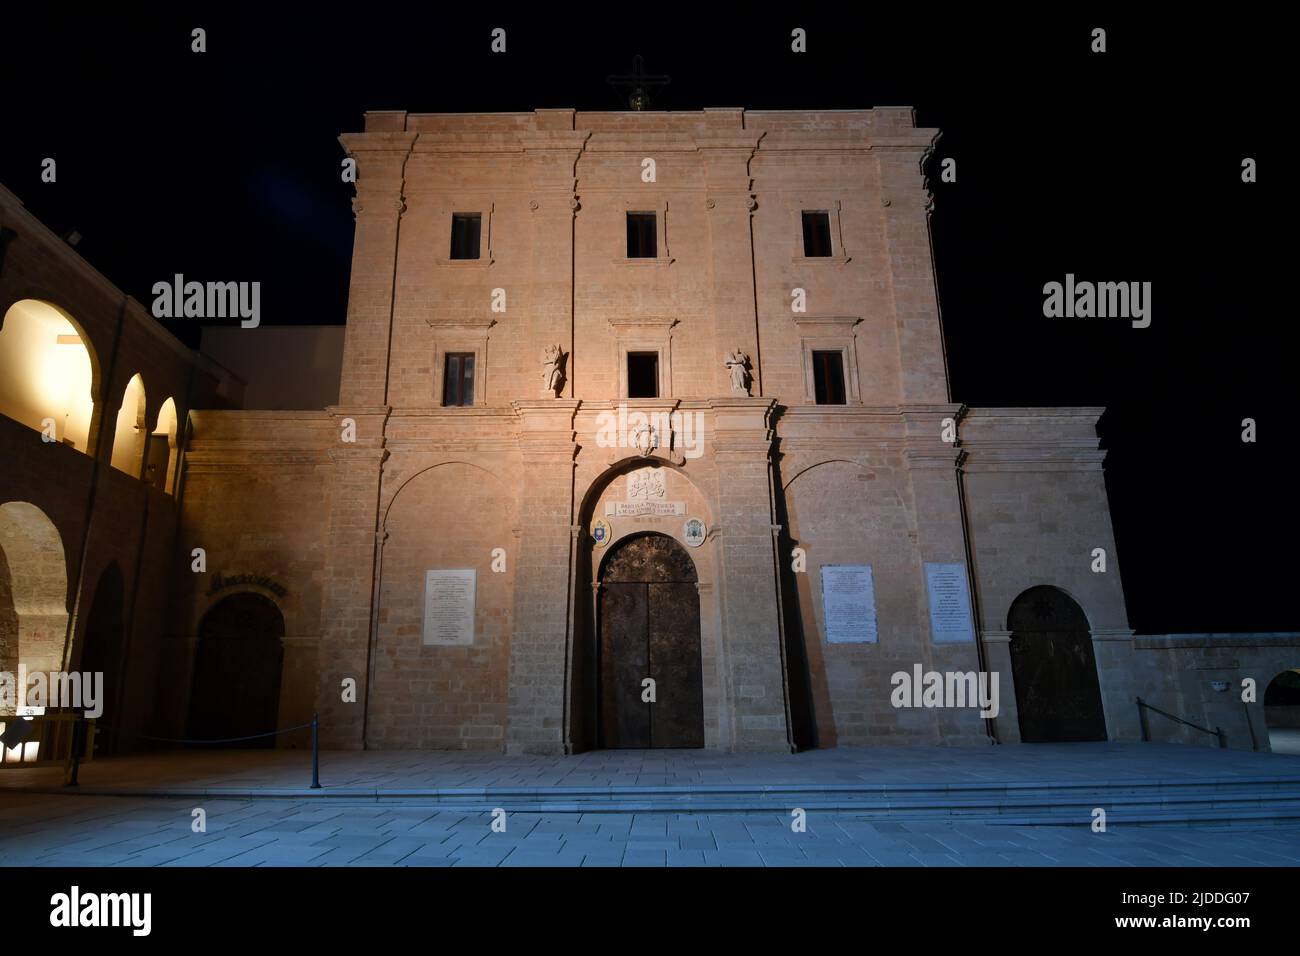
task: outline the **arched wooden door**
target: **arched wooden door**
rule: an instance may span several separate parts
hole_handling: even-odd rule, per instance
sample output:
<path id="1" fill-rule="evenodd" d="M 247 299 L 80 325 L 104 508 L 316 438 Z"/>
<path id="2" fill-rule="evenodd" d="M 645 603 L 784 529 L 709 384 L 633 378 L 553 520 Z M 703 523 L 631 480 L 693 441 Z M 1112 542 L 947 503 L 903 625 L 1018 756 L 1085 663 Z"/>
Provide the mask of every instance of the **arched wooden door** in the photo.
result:
<path id="1" fill-rule="evenodd" d="M 1027 742 L 1105 741 L 1107 734 L 1094 653 L 1089 626 L 1083 611 L 1069 596 L 1055 587 L 1043 586 L 1027 589 L 1013 604 L 1007 617 L 1011 635 L 1010 649 L 1021 740 Z"/>
<path id="2" fill-rule="evenodd" d="M 604 748 L 701 748 L 704 744 L 699 594 L 694 564 L 686 550 L 671 538 L 657 533 L 626 539 L 607 556 L 602 569 L 599 608 L 599 741 Z M 654 702 L 646 701 L 646 678 L 653 680 Z"/>
<path id="3" fill-rule="evenodd" d="M 197 740 L 228 739 L 266 733 L 277 729 L 285 626 L 280 610 L 270 599 L 253 592 L 241 592 L 225 597 L 208 611 L 201 624 L 195 665 L 188 737 Z M 274 747 L 275 737 L 269 737 L 225 746 Z"/>

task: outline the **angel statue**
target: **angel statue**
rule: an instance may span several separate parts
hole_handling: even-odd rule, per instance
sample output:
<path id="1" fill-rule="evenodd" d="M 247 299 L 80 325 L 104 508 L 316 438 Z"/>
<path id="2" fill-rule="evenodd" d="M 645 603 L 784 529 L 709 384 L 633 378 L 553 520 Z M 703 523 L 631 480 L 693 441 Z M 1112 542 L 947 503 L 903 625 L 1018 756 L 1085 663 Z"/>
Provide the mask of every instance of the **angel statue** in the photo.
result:
<path id="1" fill-rule="evenodd" d="M 543 379 L 543 395 L 554 398 L 563 381 L 563 374 L 562 369 L 564 354 L 558 345 L 549 345 L 542 351 Z"/>
<path id="2" fill-rule="evenodd" d="M 730 372 L 732 392 L 736 394 L 748 395 L 749 374 L 747 369 L 749 358 L 742 348 L 738 347 L 728 355 L 725 363 Z"/>

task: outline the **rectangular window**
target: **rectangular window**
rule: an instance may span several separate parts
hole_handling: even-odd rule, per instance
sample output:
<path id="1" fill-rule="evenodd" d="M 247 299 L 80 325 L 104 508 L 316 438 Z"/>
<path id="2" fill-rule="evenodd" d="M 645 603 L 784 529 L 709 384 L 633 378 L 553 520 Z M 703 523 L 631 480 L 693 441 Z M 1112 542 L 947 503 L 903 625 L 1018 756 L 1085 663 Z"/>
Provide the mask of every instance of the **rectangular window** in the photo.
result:
<path id="1" fill-rule="evenodd" d="M 445 357 L 443 406 L 472 406 L 474 395 L 474 365 L 475 357 L 473 353 L 447 353 Z"/>
<path id="2" fill-rule="evenodd" d="M 627 217 L 627 258 L 657 258 L 656 225 L 656 214 L 652 212 L 628 212 Z"/>
<path id="3" fill-rule="evenodd" d="M 453 214 L 452 221 L 451 260 L 476 260 L 480 258 L 481 214 Z"/>
<path id="4" fill-rule="evenodd" d="M 829 351 L 814 350 L 812 354 L 815 400 L 818 405 L 846 405 L 843 355 L 839 350 Z"/>
<path id="5" fill-rule="evenodd" d="M 628 352 L 627 357 L 628 398 L 658 398 L 659 371 L 658 366 L 658 352 Z"/>
<path id="6" fill-rule="evenodd" d="M 820 211 L 803 211 L 802 217 L 804 252 L 804 257 L 832 257 L 830 217 L 828 212 Z"/>

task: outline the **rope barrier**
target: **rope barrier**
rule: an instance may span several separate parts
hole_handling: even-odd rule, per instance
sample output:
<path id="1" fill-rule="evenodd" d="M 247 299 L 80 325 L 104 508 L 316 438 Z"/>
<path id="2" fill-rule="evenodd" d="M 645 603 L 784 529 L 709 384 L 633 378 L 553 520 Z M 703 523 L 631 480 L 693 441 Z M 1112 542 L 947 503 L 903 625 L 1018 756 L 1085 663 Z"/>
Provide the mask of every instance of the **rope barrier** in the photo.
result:
<path id="1" fill-rule="evenodd" d="M 128 736 L 149 741 L 182 744 L 213 744 L 242 742 L 270 737 L 305 729 L 313 727 L 312 722 L 265 733 L 233 738 L 209 739 L 170 738 L 142 734 L 130 733 L 123 734 L 115 729 L 109 730 L 96 729 L 98 734 L 107 733 L 116 733 L 120 736 Z"/>
<path id="2" fill-rule="evenodd" d="M 142 734 L 124 733 L 117 730 L 108 731 L 97 727 L 96 734 L 110 732 L 145 740 L 178 744 L 221 744 L 236 743 L 276 736 L 310 728 L 312 732 L 312 780 L 311 789 L 321 789 L 319 778 L 319 719 L 316 713 L 311 722 L 259 734 L 232 738 L 208 739 L 168 738 Z M 74 736 L 67 777 L 65 786 L 76 786 L 82 751 L 85 747 L 86 718 L 82 717 L 74 723 Z"/>

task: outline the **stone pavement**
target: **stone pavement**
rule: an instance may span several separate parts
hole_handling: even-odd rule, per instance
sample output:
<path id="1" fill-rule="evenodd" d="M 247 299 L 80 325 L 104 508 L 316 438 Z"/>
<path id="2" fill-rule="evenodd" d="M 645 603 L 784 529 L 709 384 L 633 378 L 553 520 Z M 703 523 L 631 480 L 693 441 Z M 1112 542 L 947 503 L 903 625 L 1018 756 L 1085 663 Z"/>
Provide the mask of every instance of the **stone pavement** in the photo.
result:
<path id="1" fill-rule="evenodd" d="M 793 832 L 789 814 L 508 814 L 505 833 L 491 831 L 492 815 L 405 806 L 342 806 L 317 802 L 272 800 L 191 802 L 168 799 L 59 797 L 9 792 L 0 796 L 0 866 L 559 866 L 750 866 L 754 867 L 817 866 L 1300 866 L 1300 827 L 1214 830 L 1171 827 L 1116 826 L 1101 834 L 1084 827 L 1023 827 L 960 823 L 888 823 L 855 821 L 851 815 L 808 813 L 806 833 Z M 207 833 L 193 833 L 191 826 L 196 805 L 205 809 Z"/>
<path id="2" fill-rule="evenodd" d="M 1112 787 L 1117 795 L 1159 782 L 1158 790 L 1272 779 L 1300 782 L 1300 757 L 1173 745 L 1103 743 L 962 748 L 911 747 L 843 748 L 796 754 L 729 754 L 704 751 L 605 751 L 566 757 L 518 757 L 460 752 L 326 752 L 320 761 L 325 791 L 306 792 L 311 756 L 295 751 L 181 751 L 96 760 L 83 768 L 81 792 L 60 790 L 61 769 L 0 771 L 0 866 L 192 866 L 331 865 L 488 866 L 1294 866 L 1300 864 L 1300 823 L 1247 826 L 1149 826 L 1112 820 L 1105 834 L 1090 831 L 1087 813 L 1075 815 L 1081 826 L 995 824 L 969 819 L 884 819 L 848 809 L 807 809 L 807 832 L 794 832 L 790 809 L 778 802 L 760 810 L 618 811 L 525 812 L 506 801 L 506 832 L 492 832 L 492 815 L 475 808 L 423 805 L 418 793 L 477 788 L 489 800 L 514 788 L 606 788 L 613 792 L 655 787 L 746 788 L 926 786 L 938 791 L 976 786 L 1055 784 Z M 417 795 L 365 803 L 342 796 L 355 789 Z M 190 829 L 196 807 L 207 812 L 205 834 Z M 243 790 L 246 796 L 204 793 L 206 789 Z M 1238 824 L 1250 821 L 1233 809 L 1228 820 Z M 164 794 L 193 790 L 185 799 Z"/>

